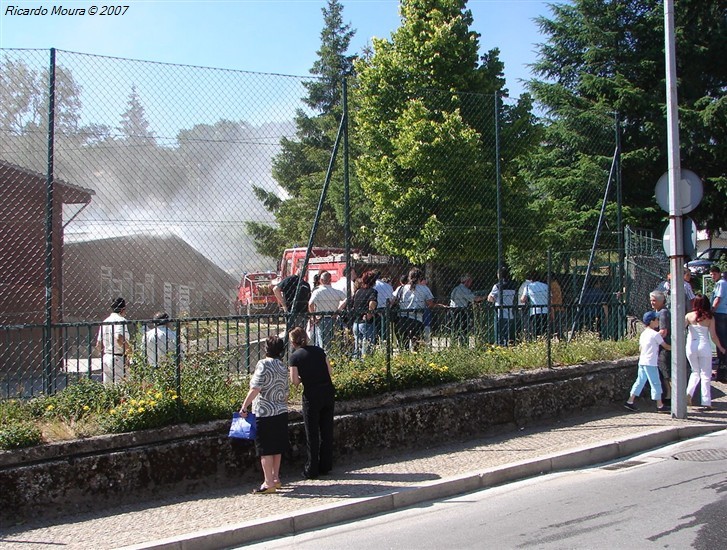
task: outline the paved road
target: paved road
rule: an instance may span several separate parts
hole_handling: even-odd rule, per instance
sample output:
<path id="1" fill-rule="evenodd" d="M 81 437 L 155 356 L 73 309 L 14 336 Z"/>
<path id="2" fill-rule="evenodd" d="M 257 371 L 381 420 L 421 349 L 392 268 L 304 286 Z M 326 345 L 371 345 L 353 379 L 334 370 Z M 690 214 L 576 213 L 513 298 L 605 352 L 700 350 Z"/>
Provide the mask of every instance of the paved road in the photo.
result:
<path id="1" fill-rule="evenodd" d="M 596 549 L 631 548 L 694 548 L 707 550 L 723 547 L 727 538 L 727 430 L 661 448 L 656 451 L 595 467 L 538 477 L 441 501 L 429 501 L 401 511 L 252 545 L 245 548 L 272 550 L 286 548 L 325 550 L 368 548 L 435 550 L 442 548 L 477 549 L 488 547 L 553 549 L 580 548 Z"/>
<path id="2" fill-rule="evenodd" d="M 252 486 L 235 486 L 225 490 L 207 491 L 181 499 L 140 503 L 135 506 L 123 506 L 88 514 L 70 516 L 59 522 L 39 520 L 16 526 L 0 526 L 0 549 L 47 549 L 63 546 L 68 549 L 105 549 L 129 546 L 139 548 L 209 548 L 230 547 L 272 536 L 281 536 L 386 511 L 391 511 L 431 499 L 447 497 L 552 471 L 571 469 L 641 452 L 687 437 L 692 437 L 727 426 L 727 385 L 715 384 L 715 411 L 703 414 L 691 408 L 688 420 L 675 420 L 668 415 L 649 412 L 628 413 L 618 404 L 597 414 L 574 417 L 495 438 L 487 438 L 433 448 L 426 448 L 394 456 L 387 455 L 334 469 L 332 477 L 316 480 L 303 480 L 294 472 L 282 471 L 285 488 L 275 495 L 251 495 Z"/>

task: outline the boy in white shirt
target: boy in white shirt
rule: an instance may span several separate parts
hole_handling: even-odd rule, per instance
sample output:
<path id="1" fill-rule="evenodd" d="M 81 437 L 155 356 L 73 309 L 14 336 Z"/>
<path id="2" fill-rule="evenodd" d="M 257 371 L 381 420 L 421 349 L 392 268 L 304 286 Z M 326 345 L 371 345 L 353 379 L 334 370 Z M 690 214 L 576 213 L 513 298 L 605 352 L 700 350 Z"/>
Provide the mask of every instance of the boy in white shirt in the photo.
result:
<path id="1" fill-rule="evenodd" d="M 643 317 L 643 322 L 646 326 L 640 337 L 640 353 L 637 378 L 631 389 L 629 398 L 624 405 L 627 410 L 634 411 L 638 410 L 634 403 L 635 399 L 641 392 L 648 378 L 651 389 L 651 396 L 657 403 L 657 412 L 668 412 L 668 408 L 663 403 L 661 399 L 662 391 L 661 383 L 659 378 L 658 365 L 659 347 L 663 346 L 666 350 L 670 350 L 670 345 L 665 342 L 658 330 L 659 315 L 654 311 L 647 311 Z"/>

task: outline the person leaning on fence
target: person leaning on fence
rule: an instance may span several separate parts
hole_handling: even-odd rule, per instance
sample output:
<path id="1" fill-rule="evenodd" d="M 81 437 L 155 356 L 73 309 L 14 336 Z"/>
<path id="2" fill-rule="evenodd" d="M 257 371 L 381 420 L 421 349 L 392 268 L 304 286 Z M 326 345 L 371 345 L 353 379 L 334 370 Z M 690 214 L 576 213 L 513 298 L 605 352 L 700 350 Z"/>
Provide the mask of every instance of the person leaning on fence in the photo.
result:
<path id="1" fill-rule="evenodd" d="M 507 268 L 503 267 L 498 270 L 498 282 L 494 284 L 491 291 L 487 297 L 488 302 L 493 303 L 496 308 L 497 341 L 499 346 L 505 346 L 514 339 L 516 311 L 517 289 L 517 285 L 510 279 L 510 275 Z"/>
<path id="2" fill-rule="evenodd" d="M 282 454 L 287 450 L 289 445 L 288 426 L 288 408 L 287 403 L 289 392 L 288 369 L 281 360 L 285 352 L 285 342 L 277 336 L 269 336 L 265 342 L 265 358 L 257 362 L 253 376 L 250 381 L 250 389 L 244 400 L 239 413 L 246 418 L 249 408 L 252 404 L 252 412 L 256 415 L 257 432 L 255 442 L 256 453 L 260 458 L 264 479 L 260 487 L 253 490 L 254 494 L 265 494 L 274 493 L 281 487 L 280 472 Z"/>
<path id="3" fill-rule="evenodd" d="M 154 314 L 153 321 L 154 327 L 146 331 L 144 338 L 144 348 L 147 361 L 150 366 L 156 368 L 162 363 L 173 358 L 176 352 L 177 342 L 177 338 L 176 333 L 167 326 L 170 320 L 169 315 L 165 312 L 160 311 Z"/>
<path id="4" fill-rule="evenodd" d="M 640 352 L 637 378 L 631 389 L 629 398 L 624 405 L 627 410 L 634 411 L 638 410 L 635 404 L 635 398 L 641 393 L 648 379 L 651 389 L 651 398 L 657 402 L 657 412 L 668 412 L 668 408 L 664 404 L 661 397 L 662 391 L 659 375 L 658 360 L 660 348 L 670 349 L 670 345 L 666 343 L 661 335 L 657 330 L 659 321 L 658 314 L 652 310 L 644 314 L 643 322 L 646 327 L 640 336 L 639 345 Z"/>
<path id="5" fill-rule="evenodd" d="M 307 281 L 301 275 L 297 274 L 288 276 L 279 282 L 273 289 L 273 293 L 281 309 L 287 314 L 291 314 L 287 324 L 291 327 L 294 326 L 299 326 L 305 329 L 306 325 L 308 306 L 311 294 L 311 290 Z M 300 287 L 298 291 L 297 300 L 295 298 L 300 280 Z"/>
<path id="6" fill-rule="evenodd" d="M 472 307 L 474 303 L 481 302 L 484 298 L 481 296 L 476 296 L 471 289 L 473 282 L 473 278 L 468 272 L 460 276 L 460 284 L 453 289 L 450 295 L 450 300 L 449 307 L 454 309 L 450 311 L 452 319 L 452 324 L 456 337 L 458 343 L 465 347 L 469 345 L 469 337 L 472 327 Z"/>
<path id="7" fill-rule="evenodd" d="M 103 383 L 110 384 L 121 381 L 125 373 L 126 358 L 130 348 L 129 344 L 130 338 L 125 316 L 126 303 L 123 298 L 119 297 L 111 302 L 111 313 L 103 322 L 104 324 L 100 327 L 97 338 L 97 348 L 102 355 L 102 375 Z"/>
<path id="8" fill-rule="evenodd" d="M 320 285 L 312 292 L 308 307 L 311 313 L 321 312 L 324 315 L 314 315 L 310 318 L 313 325 L 313 340 L 315 345 L 327 351 L 332 340 L 334 329 L 334 321 L 333 312 L 337 311 L 340 304 L 346 297 L 345 292 L 332 287 L 331 283 L 332 275 L 327 271 L 320 272 Z"/>
<path id="9" fill-rule="evenodd" d="M 289 361 L 291 382 L 296 386 L 303 383 L 302 410 L 307 442 L 307 458 L 302 474 L 306 479 L 314 479 L 321 475 L 327 475 L 333 466 L 334 400 L 335 390 L 331 379 L 332 369 L 324 350 L 317 346 L 308 345 L 307 336 L 301 328 L 295 328 L 288 335 L 293 348 Z"/>

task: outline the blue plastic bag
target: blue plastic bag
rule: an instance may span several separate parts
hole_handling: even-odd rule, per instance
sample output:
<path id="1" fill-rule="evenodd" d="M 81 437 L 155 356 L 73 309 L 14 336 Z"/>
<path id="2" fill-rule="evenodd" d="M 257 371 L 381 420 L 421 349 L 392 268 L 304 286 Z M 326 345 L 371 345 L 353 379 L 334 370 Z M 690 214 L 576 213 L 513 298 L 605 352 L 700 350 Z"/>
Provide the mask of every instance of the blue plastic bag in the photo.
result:
<path id="1" fill-rule="evenodd" d="M 234 412 L 228 436 L 231 438 L 254 440 L 256 436 L 256 416 L 252 413 L 248 413 L 246 418 L 242 416 L 239 412 Z"/>

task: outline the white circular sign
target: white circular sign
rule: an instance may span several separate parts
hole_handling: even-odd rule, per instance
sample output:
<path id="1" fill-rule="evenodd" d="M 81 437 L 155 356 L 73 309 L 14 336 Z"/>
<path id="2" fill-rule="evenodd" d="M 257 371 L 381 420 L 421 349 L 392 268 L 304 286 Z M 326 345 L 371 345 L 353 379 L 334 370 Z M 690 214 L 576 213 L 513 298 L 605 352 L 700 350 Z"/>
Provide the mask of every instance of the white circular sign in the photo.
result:
<path id="1" fill-rule="evenodd" d="M 695 209 L 700 202 L 703 196 L 703 185 L 701 179 L 693 172 L 682 168 L 681 172 L 681 179 L 677 191 L 677 195 L 681 208 L 681 212 L 677 211 L 677 215 L 688 213 Z M 669 205 L 669 173 L 665 172 L 659 179 L 656 185 L 655 194 L 657 202 L 662 209 L 668 213 L 670 212 Z"/>

